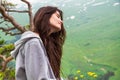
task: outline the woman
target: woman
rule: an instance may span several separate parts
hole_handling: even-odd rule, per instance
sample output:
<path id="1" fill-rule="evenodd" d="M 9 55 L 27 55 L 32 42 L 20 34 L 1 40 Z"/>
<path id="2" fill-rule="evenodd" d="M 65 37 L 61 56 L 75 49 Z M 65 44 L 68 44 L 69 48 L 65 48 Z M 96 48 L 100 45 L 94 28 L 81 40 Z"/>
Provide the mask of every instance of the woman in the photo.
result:
<path id="1" fill-rule="evenodd" d="M 62 47 L 64 43 L 65 39 L 66 32 L 63 25 L 62 11 L 57 8 L 58 7 L 47 6 L 39 9 L 36 13 L 34 17 L 34 22 L 33 20 L 34 26 L 34 30 L 32 31 L 26 31 L 26 32 L 22 34 L 21 38 L 15 44 L 15 50 L 11 52 L 12 56 L 16 59 L 16 80 L 61 80 L 60 77 L 60 71 L 62 52 Z"/>

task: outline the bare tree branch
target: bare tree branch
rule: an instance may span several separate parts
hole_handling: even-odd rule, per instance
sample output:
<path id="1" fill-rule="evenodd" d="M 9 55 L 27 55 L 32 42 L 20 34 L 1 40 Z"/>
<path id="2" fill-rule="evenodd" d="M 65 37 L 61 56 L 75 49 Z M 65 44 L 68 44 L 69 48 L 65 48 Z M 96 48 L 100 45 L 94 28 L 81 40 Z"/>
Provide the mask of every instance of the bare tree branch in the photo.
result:
<path id="1" fill-rule="evenodd" d="M 6 29 L 7 28 L 0 27 L 0 30 L 7 31 L 9 31 L 17 28 L 14 27 L 10 28 Z"/>
<path id="2" fill-rule="evenodd" d="M 6 67 L 7 67 L 7 63 L 13 59 L 13 58 L 14 57 L 10 56 L 6 58 L 5 56 L 1 55 L 0 54 L 0 58 L 2 58 L 3 62 L 2 63 L 2 67 L 1 71 L 5 71 Z"/>
<path id="3" fill-rule="evenodd" d="M 0 11 L 3 17 L 9 20 L 14 26 L 15 27 L 22 32 L 26 31 L 25 30 L 25 28 L 18 24 L 13 17 L 7 14 L 4 7 L 2 6 L 0 6 Z"/>
<path id="4" fill-rule="evenodd" d="M 29 20 L 31 21 L 29 21 L 30 25 L 30 30 L 33 30 L 33 18 L 32 11 L 32 7 L 30 3 L 31 2 L 29 2 L 26 0 L 20 0 L 24 2 L 28 5 L 28 9 L 29 13 L 28 11 L 29 16 Z"/>
<path id="5" fill-rule="evenodd" d="M 16 32 L 18 33 L 14 32 L 15 33 L 9 31 L 12 30 L 17 29 L 15 27 L 9 28 L 5 29 L 7 28 L 0 27 L 0 31 L 1 29 L 4 33 L 5 31 L 6 36 L 8 34 L 12 36 L 17 35 L 19 35 L 23 33 L 21 32 Z"/>
<path id="6" fill-rule="evenodd" d="M 14 5 L 10 3 L 4 2 L 1 4 L 1 0 L 0 1 L 0 19 L 2 19 L 7 22 L 7 21 L 11 23 L 14 27 L 7 26 L 9 25 L 7 24 L 6 23 L 7 28 L 3 27 L 5 28 L 1 27 L 0 28 L 0 29 L 6 33 L 6 34 L 10 34 L 11 36 L 16 35 L 18 35 L 24 32 L 25 31 L 27 30 L 22 26 L 16 22 L 16 21 L 13 17 L 9 15 L 9 12 L 13 12 L 24 13 L 28 13 L 29 17 L 30 30 L 34 29 L 33 28 L 33 20 L 32 11 L 32 7 L 30 3 L 31 2 L 29 2 L 26 0 L 20 0 L 23 2 L 27 4 L 28 8 L 28 10 L 22 10 L 24 11 L 16 10 L 13 9 L 14 7 Z M 8 62 L 12 60 L 13 58 L 14 57 L 10 56 L 7 58 L 3 55 L 0 54 L 0 58 L 3 60 L 2 67 L 2 71 L 5 71 L 6 67 Z M 16 29 L 20 31 L 16 33 L 15 31 L 14 33 L 9 31 L 13 30 Z M 3 21 L 0 22 L 1 23 L 3 23 Z M 11 7 L 12 5 L 13 7 L 13 8 Z"/>
<path id="7" fill-rule="evenodd" d="M 8 34 L 12 36 L 17 35 L 19 35 L 23 33 L 21 32 L 14 33 L 12 32 L 5 32 L 7 36 L 7 34 Z"/>
<path id="8" fill-rule="evenodd" d="M 11 10 L 5 10 L 9 12 L 13 12 L 24 13 L 28 13 L 30 11 L 26 10 L 21 11 L 17 10 L 13 10 L 9 9 Z"/>

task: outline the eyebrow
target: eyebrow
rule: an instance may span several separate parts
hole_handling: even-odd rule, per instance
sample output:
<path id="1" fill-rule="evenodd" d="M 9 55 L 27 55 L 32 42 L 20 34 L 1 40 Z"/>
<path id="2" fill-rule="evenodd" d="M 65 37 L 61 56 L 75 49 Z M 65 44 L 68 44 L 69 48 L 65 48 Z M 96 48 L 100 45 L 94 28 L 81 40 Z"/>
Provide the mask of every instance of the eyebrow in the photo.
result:
<path id="1" fill-rule="evenodd" d="M 60 17 L 61 17 L 60 13 L 58 12 L 56 12 L 56 15 Z"/>

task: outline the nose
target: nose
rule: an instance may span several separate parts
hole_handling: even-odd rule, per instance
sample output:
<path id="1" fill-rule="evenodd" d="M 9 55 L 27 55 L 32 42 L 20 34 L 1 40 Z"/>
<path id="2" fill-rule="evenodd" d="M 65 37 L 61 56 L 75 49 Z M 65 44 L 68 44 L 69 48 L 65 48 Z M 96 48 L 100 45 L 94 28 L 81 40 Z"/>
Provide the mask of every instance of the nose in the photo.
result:
<path id="1" fill-rule="evenodd" d="M 61 24 L 64 22 L 60 19 L 59 22 Z"/>

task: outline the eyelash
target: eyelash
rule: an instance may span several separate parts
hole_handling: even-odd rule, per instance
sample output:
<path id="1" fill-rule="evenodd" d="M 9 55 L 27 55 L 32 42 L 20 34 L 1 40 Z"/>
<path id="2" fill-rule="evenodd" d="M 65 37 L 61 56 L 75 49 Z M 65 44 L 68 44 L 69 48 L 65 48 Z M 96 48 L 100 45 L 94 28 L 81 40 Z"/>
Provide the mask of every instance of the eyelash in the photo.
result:
<path id="1" fill-rule="evenodd" d="M 57 15 L 58 18 L 62 18 L 61 17 Z"/>
<path id="2" fill-rule="evenodd" d="M 56 15 L 59 19 L 61 17 L 56 14 Z"/>

